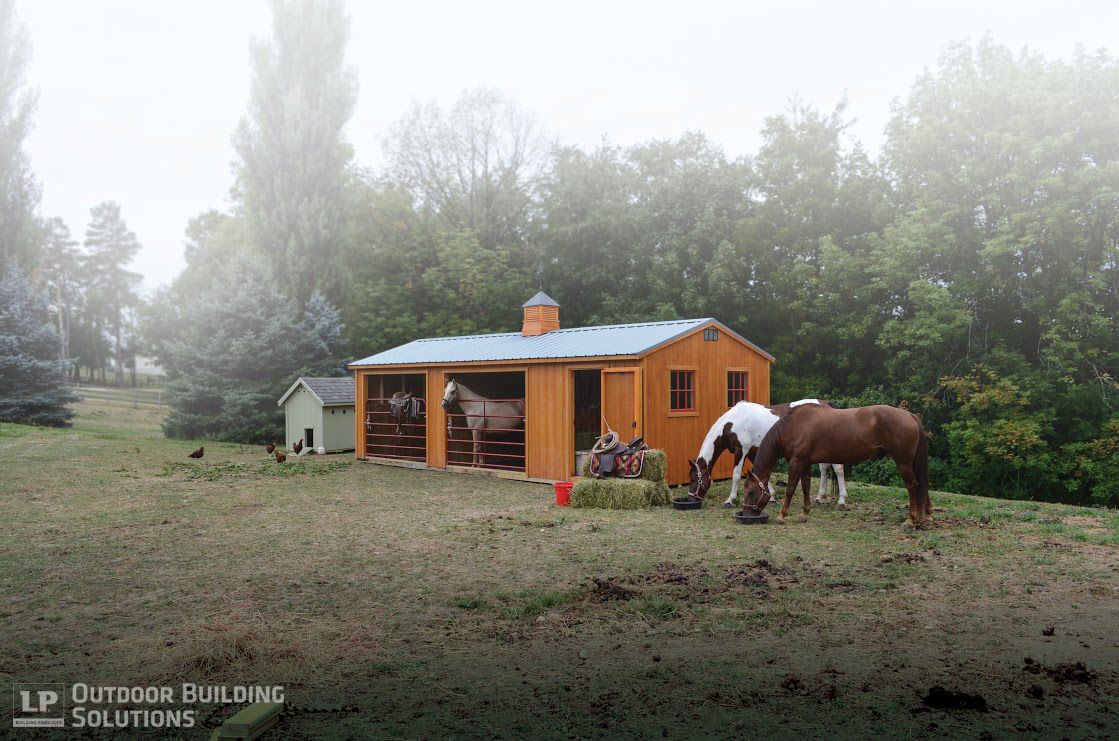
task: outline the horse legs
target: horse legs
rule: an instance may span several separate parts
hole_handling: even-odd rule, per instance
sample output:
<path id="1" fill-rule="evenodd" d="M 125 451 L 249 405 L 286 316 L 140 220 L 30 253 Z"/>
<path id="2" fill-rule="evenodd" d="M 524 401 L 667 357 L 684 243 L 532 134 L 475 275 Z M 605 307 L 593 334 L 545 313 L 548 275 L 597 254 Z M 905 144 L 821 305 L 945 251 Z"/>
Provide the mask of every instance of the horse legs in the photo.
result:
<path id="1" fill-rule="evenodd" d="M 728 508 L 732 507 L 737 494 L 737 490 L 741 479 L 744 466 L 745 455 L 739 453 L 734 463 L 732 479 L 732 483 L 728 499 L 724 502 L 723 507 Z"/>
<path id="2" fill-rule="evenodd" d="M 895 458 L 897 468 L 909 494 L 909 514 L 903 526 L 910 529 L 923 525 L 927 517 L 925 504 L 919 496 L 917 478 L 909 461 L 899 461 Z"/>
<path id="3" fill-rule="evenodd" d="M 820 482 L 817 495 L 815 501 L 818 504 L 823 504 L 828 484 L 827 472 L 829 464 L 823 463 L 819 464 L 820 474 Z"/>
<path id="4" fill-rule="evenodd" d="M 473 465 L 475 466 L 484 465 L 484 458 L 483 447 L 481 441 L 482 432 L 480 428 L 475 427 L 471 431 L 473 442 Z"/>
<path id="5" fill-rule="evenodd" d="M 804 466 L 801 476 L 801 484 L 803 495 L 803 512 L 798 518 L 798 522 L 806 522 L 811 505 L 810 493 L 811 473 L 812 466 L 809 464 Z"/>
<path id="6" fill-rule="evenodd" d="M 788 461 L 788 477 L 787 488 L 781 512 L 778 516 L 777 522 L 784 525 L 784 521 L 788 514 L 793 495 L 795 494 L 797 485 L 806 473 L 807 466 L 798 460 L 794 459 Z M 808 509 L 808 494 L 806 487 L 805 492 L 805 508 L 804 513 L 797 519 L 800 521 L 805 521 Z"/>
<path id="7" fill-rule="evenodd" d="M 846 510 L 846 503 L 847 491 L 845 483 L 844 469 L 842 464 L 831 464 L 836 476 L 839 492 L 839 499 L 837 505 L 837 509 L 842 510 Z"/>

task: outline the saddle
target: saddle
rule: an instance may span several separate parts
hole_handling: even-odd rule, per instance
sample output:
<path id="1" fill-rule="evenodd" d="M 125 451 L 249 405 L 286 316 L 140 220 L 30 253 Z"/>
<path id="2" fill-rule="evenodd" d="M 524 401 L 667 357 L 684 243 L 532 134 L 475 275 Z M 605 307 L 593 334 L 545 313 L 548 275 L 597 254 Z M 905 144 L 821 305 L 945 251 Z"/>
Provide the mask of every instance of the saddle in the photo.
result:
<path id="1" fill-rule="evenodd" d="M 414 397 L 412 391 L 406 394 L 397 391 L 389 402 L 390 413 L 396 422 L 397 432 L 399 434 L 403 425 L 417 425 L 420 417 L 420 400 Z"/>
<path id="2" fill-rule="evenodd" d="M 598 438 L 592 450 L 590 472 L 598 478 L 604 478 L 610 476 L 625 478 L 637 478 L 642 474 L 644 453 L 648 448 L 641 436 L 627 444 L 620 442 L 616 433 L 611 432 Z"/>

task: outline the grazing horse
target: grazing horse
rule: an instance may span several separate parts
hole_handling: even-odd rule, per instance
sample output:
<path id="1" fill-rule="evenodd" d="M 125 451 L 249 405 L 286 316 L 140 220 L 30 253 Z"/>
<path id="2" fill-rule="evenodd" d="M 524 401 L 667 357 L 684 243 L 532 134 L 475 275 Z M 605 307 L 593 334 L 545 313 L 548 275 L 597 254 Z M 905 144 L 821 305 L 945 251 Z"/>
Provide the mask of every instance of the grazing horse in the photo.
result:
<path id="1" fill-rule="evenodd" d="M 702 499 L 711 485 L 711 471 L 723 451 L 731 451 L 734 457 L 734 466 L 730 494 L 722 506 L 728 508 L 733 505 L 743 471 L 745 457 L 753 460 L 756 450 L 767 433 L 777 421 L 788 414 L 792 409 L 805 404 L 816 404 L 830 407 L 829 402 L 816 399 L 804 399 L 794 402 L 769 407 L 745 401 L 739 402 L 720 417 L 709 430 L 696 459 L 688 461 L 691 467 L 690 476 L 689 497 Z M 821 479 L 816 501 L 822 503 L 827 484 L 827 467 L 833 465 L 837 479 L 840 493 L 838 508 L 845 509 L 847 494 L 842 466 L 826 463 L 820 463 Z"/>
<path id="2" fill-rule="evenodd" d="M 755 513 L 764 508 L 770 498 L 769 477 L 778 458 L 785 457 L 788 462 L 788 490 L 778 521 L 783 524 L 798 482 L 803 483 L 804 507 L 797 521 L 805 523 L 810 507 L 807 475 L 812 463 L 827 461 L 845 464 L 863 462 L 883 453 L 892 457 L 909 493 L 910 504 L 906 527 L 917 527 L 931 520 L 927 437 L 918 415 L 894 407 L 879 405 L 849 409 L 836 409 L 815 405 L 805 405 L 792 411 L 773 426 L 762 441 L 746 486 L 746 502 Z"/>
<path id="3" fill-rule="evenodd" d="M 503 430 L 515 430 L 524 425 L 525 403 L 523 399 L 511 401 L 492 401 L 472 391 L 463 384 L 451 379 L 445 388 L 442 404 L 443 409 L 450 409 L 457 401 L 463 411 L 466 423 L 473 439 L 473 465 L 484 465 L 484 448 L 482 441 L 484 429 Z M 451 426 L 448 418 L 448 432 Z"/>

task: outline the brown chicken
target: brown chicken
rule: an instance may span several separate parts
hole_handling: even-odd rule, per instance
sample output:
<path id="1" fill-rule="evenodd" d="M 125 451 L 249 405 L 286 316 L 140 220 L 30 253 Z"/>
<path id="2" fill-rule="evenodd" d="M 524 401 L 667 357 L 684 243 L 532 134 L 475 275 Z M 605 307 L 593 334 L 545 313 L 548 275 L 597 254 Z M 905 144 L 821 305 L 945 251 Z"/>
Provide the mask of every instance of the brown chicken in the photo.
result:
<path id="1" fill-rule="evenodd" d="M 273 453 L 274 453 L 276 447 L 274 442 L 270 442 L 266 447 L 266 452 L 271 455 Z"/>
<path id="2" fill-rule="evenodd" d="M 286 461 L 287 457 L 285 454 L 278 450 L 274 452 L 276 463 L 282 463 Z"/>
<path id="3" fill-rule="evenodd" d="M 292 447 L 293 452 L 297 455 L 302 451 L 303 447 L 303 438 L 300 438 L 298 442 L 295 443 Z"/>
<path id="4" fill-rule="evenodd" d="M 202 458 L 204 454 L 204 446 L 193 452 L 187 456 L 194 459 Z"/>

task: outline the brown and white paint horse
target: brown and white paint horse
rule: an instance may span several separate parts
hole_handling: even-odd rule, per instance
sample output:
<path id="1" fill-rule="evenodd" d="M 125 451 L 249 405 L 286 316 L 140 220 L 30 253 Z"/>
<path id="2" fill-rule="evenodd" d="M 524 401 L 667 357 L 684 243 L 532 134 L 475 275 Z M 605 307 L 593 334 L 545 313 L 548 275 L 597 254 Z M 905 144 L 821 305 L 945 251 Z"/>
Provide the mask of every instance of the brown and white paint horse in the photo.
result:
<path id="1" fill-rule="evenodd" d="M 768 431 L 794 408 L 806 404 L 830 406 L 829 402 L 816 399 L 804 399 L 793 402 L 769 407 L 745 401 L 739 402 L 720 417 L 711 427 L 695 460 L 691 462 L 689 496 L 702 499 L 711 485 L 711 471 L 722 453 L 728 451 L 734 455 L 734 466 L 730 494 L 723 506 L 729 508 L 733 505 L 743 472 L 745 457 L 753 460 L 757 449 Z M 847 493 L 842 465 L 833 465 L 839 488 L 838 509 L 845 509 Z M 820 463 L 820 485 L 816 500 L 820 504 L 826 491 L 828 463 Z"/>
<path id="2" fill-rule="evenodd" d="M 824 461 L 843 464 L 860 463 L 884 453 L 892 457 L 909 493 L 909 515 L 905 522 L 906 527 L 920 526 L 931 519 L 927 437 L 919 417 L 905 410 L 883 405 L 846 409 L 837 409 L 815 405 L 804 405 L 793 410 L 772 427 L 760 445 L 746 486 L 744 511 L 751 508 L 755 513 L 763 510 L 770 498 L 769 477 L 778 458 L 785 457 L 788 462 L 788 486 L 784 503 L 777 521 L 783 524 L 798 483 L 802 483 L 804 506 L 798 521 L 805 522 L 810 509 L 808 474 L 813 463 Z"/>

